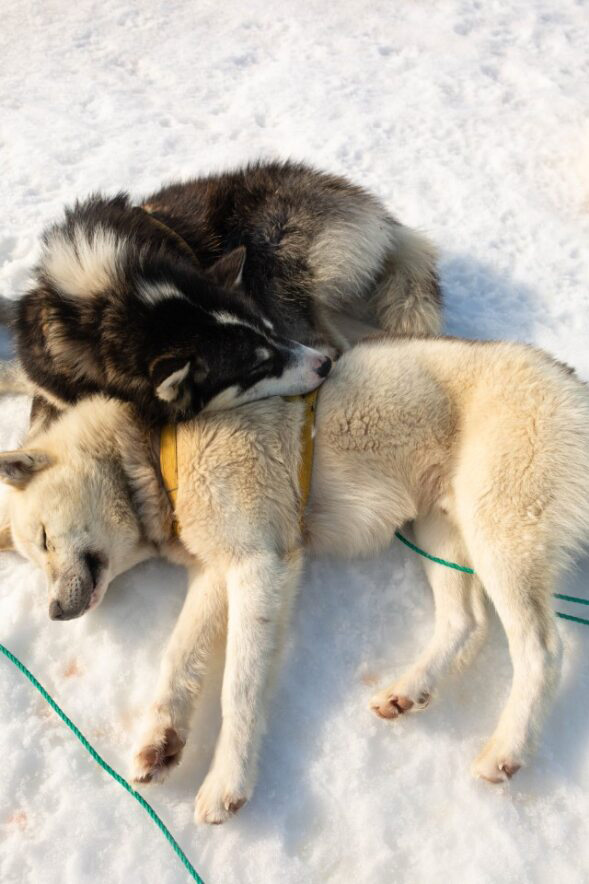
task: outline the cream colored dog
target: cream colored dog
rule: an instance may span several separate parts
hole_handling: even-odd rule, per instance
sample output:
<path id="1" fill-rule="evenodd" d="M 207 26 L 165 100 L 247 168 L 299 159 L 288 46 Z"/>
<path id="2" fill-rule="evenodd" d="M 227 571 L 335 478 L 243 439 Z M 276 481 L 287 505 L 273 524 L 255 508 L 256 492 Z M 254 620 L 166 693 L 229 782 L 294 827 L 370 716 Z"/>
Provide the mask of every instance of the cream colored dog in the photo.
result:
<path id="1" fill-rule="evenodd" d="M 541 352 L 518 344 L 408 339 L 367 342 L 344 354 L 322 388 L 318 400 L 312 485 L 304 539 L 300 528 L 298 474 L 303 404 L 274 398 L 194 420 L 178 428 L 180 540 L 171 535 L 171 512 L 148 435 L 128 405 L 98 397 L 81 402 L 44 430 L 37 429 L 25 449 L 0 455 L 0 475 L 15 488 L 8 496 L 3 539 L 46 571 L 52 615 L 60 619 L 79 615 L 99 602 L 112 578 L 146 556 L 162 554 L 187 565 L 190 580 L 185 604 L 165 653 L 155 697 L 134 762 L 133 775 L 138 783 L 160 778 L 179 760 L 215 637 L 226 631 L 226 661 L 222 692 L 223 720 L 214 762 L 196 798 L 196 819 L 211 823 L 222 823 L 251 796 L 268 694 L 299 579 L 305 542 L 312 551 L 347 555 L 369 555 L 390 544 L 395 529 L 412 520 L 417 543 L 434 554 L 474 567 L 477 577 L 426 563 L 437 606 L 433 639 L 414 665 L 373 699 L 373 709 L 384 719 L 423 708 L 453 664 L 471 657 L 485 634 L 485 594 L 492 600 L 507 634 L 513 663 L 512 690 L 494 734 L 474 763 L 474 774 L 496 783 L 507 779 L 527 760 L 560 672 L 560 644 L 550 600 L 557 576 L 585 539 L 589 526 L 589 393 L 573 374 Z"/>

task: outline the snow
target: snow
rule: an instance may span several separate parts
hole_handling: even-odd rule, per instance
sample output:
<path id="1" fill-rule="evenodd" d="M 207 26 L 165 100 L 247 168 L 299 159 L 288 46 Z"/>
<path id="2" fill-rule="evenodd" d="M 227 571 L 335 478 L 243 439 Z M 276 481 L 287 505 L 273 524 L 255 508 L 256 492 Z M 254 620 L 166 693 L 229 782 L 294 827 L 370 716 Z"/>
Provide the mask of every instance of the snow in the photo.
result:
<path id="1" fill-rule="evenodd" d="M 404 222 L 426 229 L 440 246 L 449 334 L 520 339 L 545 346 L 589 379 L 589 5 L 581 0 L 453 0 L 306 2 L 131 0 L 2 3 L 0 96 L 1 196 L 0 291 L 13 297 L 23 289 L 38 251 L 39 233 L 66 202 L 96 189 L 144 193 L 164 180 L 227 167 L 258 156 L 291 156 L 343 174 L 373 189 Z M 201 707 L 184 761 L 166 784 L 145 791 L 205 879 L 210 882 L 433 882 L 583 882 L 589 868 L 589 703 L 589 628 L 559 621 L 566 649 L 562 683 L 535 762 L 507 786 L 493 787 L 470 779 L 469 764 L 491 731 L 509 687 L 510 665 L 503 633 L 497 624 L 474 667 L 448 683 L 425 713 L 389 725 L 373 717 L 367 706 L 375 685 L 403 669 L 430 635 L 433 604 L 418 559 L 398 543 L 374 562 L 309 562 L 264 746 L 256 795 L 235 819 L 222 828 L 195 828 L 192 802 L 211 755 L 219 714 L 214 683 Z M 184 882 L 185 871 L 142 810 L 100 771 L 21 676 L 0 659 L 0 749 L 4 762 L 0 793 L 0 878 L 3 883 L 84 884 L 88 882 Z M 99 610 L 71 624 L 48 621 L 42 576 L 13 554 L 0 556 L 0 639 L 26 662 L 110 763 L 125 774 L 138 717 L 150 695 L 163 646 L 181 605 L 184 582 L 181 570 L 152 561 L 117 581 Z M 17 445 L 26 423 L 27 403 L 19 398 L 0 401 L 0 446 Z M 565 580 L 562 591 L 588 597 L 589 560 Z"/>

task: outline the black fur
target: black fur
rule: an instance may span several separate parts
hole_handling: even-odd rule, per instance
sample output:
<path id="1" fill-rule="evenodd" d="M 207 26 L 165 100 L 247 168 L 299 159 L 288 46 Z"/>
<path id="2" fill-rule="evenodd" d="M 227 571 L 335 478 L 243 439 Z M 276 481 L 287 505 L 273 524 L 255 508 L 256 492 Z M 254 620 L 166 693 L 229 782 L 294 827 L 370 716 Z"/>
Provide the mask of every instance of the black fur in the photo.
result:
<path id="1" fill-rule="evenodd" d="M 135 208 L 125 193 L 110 199 L 96 195 L 66 211 L 64 220 L 44 233 L 44 255 L 36 271 L 36 285 L 19 301 L 16 328 L 19 355 L 31 380 L 60 400 L 70 402 L 99 390 L 135 403 L 145 417 L 155 422 L 193 417 L 218 393 L 233 385 L 245 390 L 264 377 L 280 377 L 291 357 L 291 340 L 330 352 L 342 347 L 326 316 L 326 308 L 346 283 L 317 280 L 322 244 L 327 243 L 325 263 L 329 263 L 330 235 L 351 219 L 357 226 L 372 213 L 393 231 L 401 228 L 372 196 L 344 180 L 293 163 L 252 165 L 239 171 L 167 186 Z M 154 392 L 164 379 L 187 363 L 191 366 L 173 401 L 164 402 Z M 360 294 L 367 300 L 390 260 L 385 256 L 366 283 L 350 285 L 345 297 L 349 303 Z M 439 307 L 439 291 L 433 265 L 423 281 L 423 296 Z M 182 294 L 152 302 L 141 293 L 147 287 L 172 286 Z M 84 262 L 84 254 L 94 250 L 97 265 L 104 252 L 104 273 L 88 261 L 85 272 L 68 274 L 68 267 Z M 220 312 L 237 317 L 242 324 L 222 323 L 214 316 Z M 233 284 L 245 249 L 245 262 L 239 286 Z M 260 360 L 260 351 L 271 351 L 268 359 Z M 407 289 L 416 282 L 407 276 Z"/>

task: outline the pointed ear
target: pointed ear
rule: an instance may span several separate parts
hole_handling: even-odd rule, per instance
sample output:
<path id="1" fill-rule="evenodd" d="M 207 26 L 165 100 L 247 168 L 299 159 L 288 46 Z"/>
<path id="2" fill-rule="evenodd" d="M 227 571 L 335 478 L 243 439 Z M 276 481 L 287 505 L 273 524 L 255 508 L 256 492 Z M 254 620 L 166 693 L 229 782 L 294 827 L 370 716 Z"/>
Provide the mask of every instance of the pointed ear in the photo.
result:
<path id="1" fill-rule="evenodd" d="M 0 480 L 19 488 L 24 488 L 36 472 L 43 470 L 50 464 L 50 457 L 44 452 L 33 449 L 4 452 L 0 453 Z"/>
<path id="2" fill-rule="evenodd" d="M 239 246 L 230 252 L 224 255 L 215 262 L 207 271 L 207 275 L 219 286 L 228 289 L 236 288 L 240 286 L 242 282 L 242 274 L 246 256 L 246 250 L 244 246 Z"/>
<path id="3" fill-rule="evenodd" d="M 163 356 L 155 358 L 150 366 L 150 375 L 157 397 L 166 402 L 173 402 L 177 397 L 181 386 L 186 377 L 191 374 L 194 381 L 198 383 L 205 379 L 208 373 L 208 368 L 204 360 L 196 355 L 189 360 L 184 357 Z"/>

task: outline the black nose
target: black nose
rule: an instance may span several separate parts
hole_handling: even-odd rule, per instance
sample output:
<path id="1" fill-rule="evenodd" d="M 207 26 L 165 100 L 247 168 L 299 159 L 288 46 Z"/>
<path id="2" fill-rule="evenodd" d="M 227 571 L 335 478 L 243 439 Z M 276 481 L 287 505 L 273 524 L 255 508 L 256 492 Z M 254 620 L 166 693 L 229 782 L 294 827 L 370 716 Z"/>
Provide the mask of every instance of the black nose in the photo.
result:
<path id="1" fill-rule="evenodd" d="M 329 374 L 332 364 L 332 360 L 327 356 L 321 364 L 316 370 L 316 372 L 320 377 L 325 378 Z"/>
<path id="2" fill-rule="evenodd" d="M 49 606 L 49 615 L 50 619 L 55 620 L 60 620 L 64 619 L 64 612 L 60 603 L 58 600 L 52 600 Z"/>

